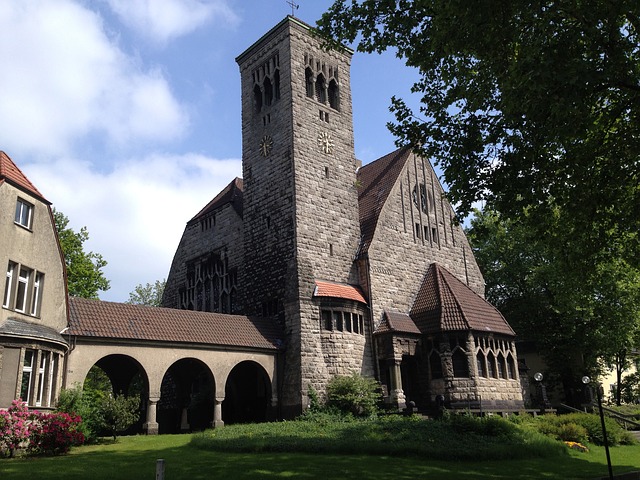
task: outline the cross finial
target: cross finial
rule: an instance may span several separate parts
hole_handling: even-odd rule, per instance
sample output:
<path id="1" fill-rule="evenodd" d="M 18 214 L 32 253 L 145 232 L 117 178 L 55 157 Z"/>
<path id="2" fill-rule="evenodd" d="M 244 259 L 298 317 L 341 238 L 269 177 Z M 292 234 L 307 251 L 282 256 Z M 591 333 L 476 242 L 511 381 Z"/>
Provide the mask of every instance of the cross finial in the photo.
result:
<path id="1" fill-rule="evenodd" d="M 286 2 L 291 8 L 291 16 L 294 16 L 294 11 L 298 9 L 299 8 L 299 4 L 296 4 L 293 0 L 289 0 Z"/>

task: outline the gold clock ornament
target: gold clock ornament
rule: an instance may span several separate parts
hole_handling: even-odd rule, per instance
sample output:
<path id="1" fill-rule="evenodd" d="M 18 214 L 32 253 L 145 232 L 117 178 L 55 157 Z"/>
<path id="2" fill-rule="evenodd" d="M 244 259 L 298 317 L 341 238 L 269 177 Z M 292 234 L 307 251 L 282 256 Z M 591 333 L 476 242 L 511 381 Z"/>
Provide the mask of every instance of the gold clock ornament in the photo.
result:
<path id="1" fill-rule="evenodd" d="M 270 135 L 264 135 L 261 140 L 260 142 L 259 149 L 260 153 L 263 157 L 267 157 L 271 152 L 273 147 L 273 141 Z"/>
<path id="2" fill-rule="evenodd" d="M 319 133 L 317 139 L 318 145 L 323 153 L 328 154 L 332 154 L 334 145 L 333 141 L 329 132 L 324 131 Z"/>

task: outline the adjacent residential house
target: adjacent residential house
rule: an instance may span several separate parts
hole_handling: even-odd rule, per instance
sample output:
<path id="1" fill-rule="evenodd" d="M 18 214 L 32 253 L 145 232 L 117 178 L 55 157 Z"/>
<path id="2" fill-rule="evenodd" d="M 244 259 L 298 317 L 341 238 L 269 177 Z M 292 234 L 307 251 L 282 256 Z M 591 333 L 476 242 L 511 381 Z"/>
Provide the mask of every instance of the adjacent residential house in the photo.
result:
<path id="1" fill-rule="evenodd" d="M 4 273 L 2 281 L 2 307 L 0 311 L 0 409 L 9 406 L 14 399 L 21 398 L 31 406 L 45 409 L 54 405 L 62 384 L 63 368 L 68 346 L 62 334 L 68 323 L 68 312 L 64 262 L 57 236 L 51 205 L 9 157 L 0 150 L 0 267 Z"/>

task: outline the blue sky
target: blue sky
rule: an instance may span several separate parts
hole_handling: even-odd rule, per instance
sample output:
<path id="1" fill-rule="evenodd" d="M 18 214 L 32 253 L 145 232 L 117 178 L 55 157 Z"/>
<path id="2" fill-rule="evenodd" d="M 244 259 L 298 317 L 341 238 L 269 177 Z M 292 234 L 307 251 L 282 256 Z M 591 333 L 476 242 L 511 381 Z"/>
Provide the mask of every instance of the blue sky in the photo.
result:
<path id="1" fill-rule="evenodd" d="M 86 225 L 91 237 L 85 248 L 102 254 L 108 263 L 105 272 L 112 289 L 99 295 L 103 300 L 125 301 L 135 286 L 167 277 L 174 253 L 187 221 L 236 176 L 241 176 L 240 81 L 235 58 L 292 10 L 284 0 L 4 0 L 0 4 L 0 150 L 4 150 L 56 208 L 67 215 L 74 230 Z M 393 150 L 395 141 L 384 125 L 393 118 L 388 109 L 392 94 L 407 98 L 417 74 L 390 53 L 383 55 L 355 54 L 352 63 L 352 84 L 356 157 L 367 163 Z M 312 25 L 333 2 L 322 0 L 299 0 L 295 16 Z"/>

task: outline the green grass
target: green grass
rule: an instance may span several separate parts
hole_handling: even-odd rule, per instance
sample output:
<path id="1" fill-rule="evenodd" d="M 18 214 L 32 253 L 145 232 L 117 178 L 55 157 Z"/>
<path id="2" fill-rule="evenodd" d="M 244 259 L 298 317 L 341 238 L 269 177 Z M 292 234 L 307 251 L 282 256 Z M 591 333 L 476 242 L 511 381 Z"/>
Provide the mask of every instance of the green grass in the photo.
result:
<path id="1" fill-rule="evenodd" d="M 420 452 L 408 452 L 399 455 L 395 439 L 407 434 L 407 424 L 402 423 L 366 429 L 362 424 L 346 422 L 344 430 L 328 421 L 311 426 L 302 422 L 287 422 L 270 425 L 229 426 L 206 435 L 175 435 L 122 437 L 116 442 L 74 448 L 67 456 L 57 457 L 0 459 L 0 480 L 61 479 L 67 480 L 138 479 L 154 478 L 157 458 L 165 459 L 167 480 L 224 478 L 243 479 L 333 479 L 356 478 L 377 480 L 388 479 L 569 479 L 591 479 L 607 476 L 604 448 L 591 445 L 588 454 L 572 451 L 539 458 L 509 458 L 514 446 L 508 441 L 494 442 L 491 450 L 503 451 L 490 460 L 480 453 L 483 449 L 476 438 L 471 442 L 476 453 L 462 455 L 473 460 L 460 461 L 461 454 L 450 455 L 451 459 L 427 458 Z M 640 445 L 612 447 L 611 458 L 616 474 L 640 469 Z M 279 436 L 279 450 L 285 450 L 290 445 L 307 442 L 315 453 L 280 451 L 265 451 L 264 438 L 256 443 L 259 431 L 264 435 Z M 338 453 L 346 444 L 376 445 L 373 455 L 349 452 Z M 480 429 L 490 437 L 506 438 L 500 426 L 490 425 Z M 463 423 L 456 436 L 473 438 L 475 427 Z M 413 440 L 420 444 L 424 438 L 419 434 Z M 262 452 L 256 453 L 256 445 L 263 445 Z M 470 447 L 459 445 L 461 451 Z M 247 451 L 240 451 L 242 443 Z M 396 451 L 394 455 L 384 453 Z"/>

